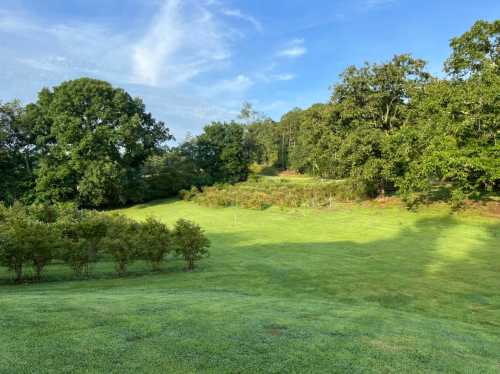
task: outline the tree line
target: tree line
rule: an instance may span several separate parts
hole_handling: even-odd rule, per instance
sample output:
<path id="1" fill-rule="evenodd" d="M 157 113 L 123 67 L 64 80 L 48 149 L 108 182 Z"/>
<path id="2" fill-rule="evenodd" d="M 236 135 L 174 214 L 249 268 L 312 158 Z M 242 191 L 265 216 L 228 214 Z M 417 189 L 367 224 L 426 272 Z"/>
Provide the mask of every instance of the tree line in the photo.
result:
<path id="1" fill-rule="evenodd" d="M 451 54 L 444 64 L 445 77 L 434 77 L 427 71 L 425 62 L 408 54 L 394 56 L 390 61 L 348 67 L 334 87 L 329 102 L 315 104 L 306 109 L 292 109 L 277 122 L 256 113 L 250 105 L 245 105 L 238 119 L 228 123 L 216 122 L 206 126 L 201 134 L 170 148 L 166 143 L 174 138 L 165 124 L 154 119 L 141 100 L 106 82 L 86 78 L 65 82 L 52 89 L 42 89 L 36 102 L 23 107 L 17 101 L 0 104 L 0 199 L 11 205 L 16 199 L 28 204 L 36 202 L 52 203 L 74 201 L 81 207 L 116 206 L 174 195 L 182 189 L 246 180 L 252 162 L 330 179 L 343 179 L 356 196 L 372 197 L 398 192 L 409 205 L 438 198 L 458 202 L 468 199 L 479 199 L 499 192 L 500 184 L 500 101 L 500 20 L 490 22 L 478 21 L 464 34 L 451 40 Z"/>
<path id="2" fill-rule="evenodd" d="M 116 88 L 106 82 L 88 78 L 82 78 L 62 83 L 52 89 L 43 89 L 38 95 L 38 100 L 24 107 L 17 101 L 0 104 L 0 201 L 10 204 L 18 200 L 26 204 L 45 203 L 75 202 L 79 207 L 88 208 L 119 206 L 174 195 L 181 189 L 195 185 L 201 186 L 221 181 L 236 182 L 246 178 L 250 161 L 250 149 L 246 146 L 245 131 L 242 125 L 235 123 L 213 123 L 205 128 L 203 134 L 189 140 L 176 147 L 167 148 L 167 142 L 174 138 L 164 123 L 156 120 L 147 112 L 141 99 L 132 97 L 122 89 Z"/>
<path id="3" fill-rule="evenodd" d="M 258 162 L 327 178 L 344 179 L 361 195 L 372 197 L 396 191 L 409 203 L 437 198 L 458 202 L 468 198 L 477 199 L 491 193 L 498 193 L 500 184 L 500 59 L 500 20 L 492 22 L 478 21 L 464 35 L 452 39 L 450 45 L 452 52 L 444 64 L 445 78 L 433 77 L 426 69 L 426 62 L 407 54 L 395 56 L 387 62 L 348 67 L 341 76 L 340 82 L 333 87 L 330 102 L 313 105 L 306 110 L 296 109 L 286 113 L 278 123 L 265 118 L 255 119 L 248 129 L 257 149 L 254 153 Z"/>

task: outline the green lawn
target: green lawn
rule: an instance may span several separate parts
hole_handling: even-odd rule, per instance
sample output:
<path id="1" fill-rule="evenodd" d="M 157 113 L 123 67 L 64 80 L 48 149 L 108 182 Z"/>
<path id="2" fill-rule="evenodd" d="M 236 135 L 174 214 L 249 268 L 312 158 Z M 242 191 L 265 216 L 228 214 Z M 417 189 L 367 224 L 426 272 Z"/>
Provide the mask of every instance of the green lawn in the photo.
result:
<path id="1" fill-rule="evenodd" d="M 99 263 L 94 280 L 73 280 L 69 271 L 58 265 L 51 266 L 46 276 L 48 283 L 17 286 L 0 284 L 0 373 L 99 373 L 273 372 L 277 373 L 386 372 L 439 372 L 500 373 L 500 224 L 498 220 L 469 216 L 454 216 L 436 208 L 414 213 L 397 208 L 340 207 L 331 211 L 270 209 L 262 211 L 233 208 L 217 209 L 202 207 L 189 202 L 167 201 L 127 209 L 122 211 L 134 218 L 159 217 L 170 223 L 181 217 L 195 220 L 204 227 L 212 242 L 211 254 L 194 273 L 184 273 L 181 260 L 169 260 L 163 273 L 147 274 L 145 264 L 137 263 L 131 268 L 132 274 L 122 279 L 111 277 L 112 264 Z M 0 279 L 9 275 L 0 269 Z"/>

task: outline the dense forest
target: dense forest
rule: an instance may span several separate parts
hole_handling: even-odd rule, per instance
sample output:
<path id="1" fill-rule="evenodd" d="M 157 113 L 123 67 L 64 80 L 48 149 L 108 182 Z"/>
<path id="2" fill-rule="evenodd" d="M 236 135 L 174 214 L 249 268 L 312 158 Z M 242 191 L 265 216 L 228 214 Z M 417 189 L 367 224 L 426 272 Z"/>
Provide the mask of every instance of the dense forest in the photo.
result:
<path id="1" fill-rule="evenodd" d="M 438 198 L 455 202 L 498 194 L 500 187 L 500 20 L 492 22 L 478 21 L 464 34 L 451 40 L 451 54 L 444 64 L 444 77 L 434 77 L 427 71 L 425 62 L 408 54 L 398 55 L 385 62 L 348 67 L 332 88 L 329 102 L 315 104 L 306 109 L 293 109 L 276 122 L 254 111 L 250 104 L 245 104 L 238 119 L 229 123 L 216 122 L 206 126 L 201 134 L 172 147 L 166 145 L 173 137 L 166 125 L 147 112 L 141 99 L 133 98 L 123 90 L 102 81 L 86 78 L 65 82 L 51 89 L 43 89 L 34 103 L 23 106 L 17 101 L 0 104 L 0 199 L 9 205 L 17 200 L 27 204 L 35 202 L 76 202 L 79 207 L 102 207 L 117 206 L 174 195 L 185 188 L 243 181 L 248 177 L 251 162 L 329 179 L 341 179 L 361 198 L 397 193 L 410 205 Z"/>

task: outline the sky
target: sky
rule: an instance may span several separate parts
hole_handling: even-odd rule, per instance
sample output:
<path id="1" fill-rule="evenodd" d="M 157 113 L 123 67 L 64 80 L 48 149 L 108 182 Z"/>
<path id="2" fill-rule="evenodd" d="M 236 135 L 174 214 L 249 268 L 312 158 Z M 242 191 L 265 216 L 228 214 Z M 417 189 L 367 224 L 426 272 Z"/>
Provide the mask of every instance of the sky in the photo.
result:
<path id="1" fill-rule="evenodd" d="M 394 54 L 409 53 L 428 61 L 428 71 L 441 76 L 443 62 L 450 53 L 448 40 L 463 33 L 478 19 L 492 20 L 500 18 L 500 1 L 496 0 L 264 0 L 0 0 L 0 101 L 19 99 L 25 104 L 34 101 L 41 88 L 54 86 L 64 81 L 85 76 L 106 80 L 143 99 L 147 108 L 157 120 L 164 120 L 179 142 L 188 134 L 199 134 L 204 125 L 217 120 L 224 121 L 236 118 L 243 103 L 249 101 L 256 110 L 277 120 L 285 113 L 295 107 L 306 108 L 314 103 L 329 101 L 331 87 L 339 80 L 339 75 L 348 65 L 388 61 Z"/>

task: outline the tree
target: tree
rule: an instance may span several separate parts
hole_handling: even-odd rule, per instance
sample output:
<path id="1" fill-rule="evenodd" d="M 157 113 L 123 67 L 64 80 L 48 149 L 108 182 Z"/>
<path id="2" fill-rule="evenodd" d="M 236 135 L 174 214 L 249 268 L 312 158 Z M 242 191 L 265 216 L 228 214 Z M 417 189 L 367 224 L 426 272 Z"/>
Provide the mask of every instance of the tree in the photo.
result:
<path id="1" fill-rule="evenodd" d="M 498 75 L 500 71 L 500 20 L 496 20 L 490 23 L 483 20 L 479 20 L 466 32 L 462 35 L 451 40 L 450 45 L 453 51 L 450 57 L 446 60 L 445 67 L 445 71 L 457 78 L 464 78 L 481 72 L 486 69 L 494 69 Z"/>
<path id="2" fill-rule="evenodd" d="M 437 187 L 447 186 L 447 198 L 451 198 L 456 206 L 465 198 L 479 198 L 485 194 L 499 190 L 500 178 L 500 160 L 498 146 L 498 136 L 500 132 L 500 72 L 498 65 L 500 22 L 496 21 L 492 23 L 477 21 L 468 32 L 451 40 L 452 53 L 445 65 L 445 69 L 451 76 L 452 80 L 433 80 L 418 95 L 414 101 L 416 114 L 415 123 L 420 127 L 420 144 L 408 163 L 407 173 L 396 183 L 405 197 L 419 195 L 421 200 L 432 199 Z"/>
<path id="3" fill-rule="evenodd" d="M 195 266 L 195 261 L 202 259 L 206 255 L 208 254 L 208 249 L 210 245 L 209 241 L 205 236 L 201 228 L 196 224 L 184 219 L 179 219 L 176 223 L 173 233 L 173 236 L 175 241 L 177 253 L 183 257 L 187 264 L 186 269 L 188 271 L 192 271 Z"/>
<path id="4" fill-rule="evenodd" d="M 61 242 L 59 232 L 54 225 L 36 220 L 29 216 L 26 208 L 20 204 L 16 204 L 10 208 L 2 208 L 2 218 L 0 224 L 0 264 L 5 266 L 15 272 L 15 278 L 17 282 L 21 282 L 23 278 L 23 269 L 24 265 L 31 264 L 34 268 L 36 280 L 40 280 L 43 271 L 46 265 L 55 257 Z"/>
<path id="5" fill-rule="evenodd" d="M 425 70 L 425 62 L 407 54 L 394 56 L 390 62 L 379 64 L 367 64 L 360 68 L 353 66 L 349 67 L 341 76 L 343 81 L 334 87 L 331 102 L 338 105 L 341 118 L 345 127 L 351 128 L 360 126 L 378 128 L 387 132 L 400 127 L 406 122 L 408 105 L 413 93 L 429 80 L 430 76 Z"/>
<path id="6" fill-rule="evenodd" d="M 196 164 L 192 149 L 193 145 L 188 141 L 178 146 L 164 151 L 160 154 L 150 156 L 146 161 L 143 170 L 146 189 L 145 200 L 149 200 L 167 197 L 176 196 L 182 189 L 188 189 L 192 186 L 196 186 L 200 187 L 210 183 L 209 175 L 205 171 L 200 169 Z"/>
<path id="7" fill-rule="evenodd" d="M 25 111 L 18 101 L 8 103 L 0 103 L 0 174 L 2 177 L 0 180 L 0 200 L 10 203 L 18 199 L 32 200 L 29 195 L 34 181 L 33 177 L 34 147 L 32 143 L 31 132 L 25 118 Z"/>
<path id="8" fill-rule="evenodd" d="M 36 190 L 40 199 L 52 202 L 74 200 L 81 206 L 94 207 L 123 204 L 132 201 L 140 201 L 143 195 L 143 186 L 141 169 L 146 159 L 157 151 L 162 143 L 172 138 L 164 124 L 155 120 L 145 109 L 144 105 L 140 99 L 130 97 L 123 89 L 114 88 L 107 82 L 86 78 L 65 82 L 51 90 L 45 89 L 40 92 L 37 103 L 27 106 L 28 117 L 33 118 L 36 141 L 40 146 L 41 152 L 39 166 L 37 170 Z"/>
<path id="9" fill-rule="evenodd" d="M 204 172 L 208 174 L 212 182 L 226 182 L 235 183 L 246 179 L 249 172 L 249 166 L 251 161 L 250 148 L 245 135 L 245 130 L 244 126 L 234 122 L 226 123 L 214 122 L 204 128 L 203 133 L 196 138 L 192 144 L 193 148 L 191 151 L 196 165 Z"/>
<path id="10" fill-rule="evenodd" d="M 102 241 L 102 246 L 114 260 L 117 273 L 121 276 L 126 274 L 128 265 L 137 257 L 137 251 L 135 246 L 138 241 L 139 224 L 121 215 L 116 215 L 109 217 L 107 233 L 106 237 Z"/>
<path id="11" fill-rule="evenodd" d="M 28 220 L 24 209 L 20 204 L 16 204 L 11 208 L 6 208 L 2 206 L 2 215 L 0 225 L 0 264 L 6 267 L 15 273 L 15 282 L 21 282 L 23 278 L 23 268 L 25 264 L 29 262 L 31 258 L 30 253 L 30 249 L 24 240 L 28 225 Z"/>
<path id="12" fill-rule="evenodd" d="M 138 231 L 136 249 L 140 257 L 150 262 L 153 270 L 159 270 L 164 257 L 172 250 L 172 241 L 170 232 L 165 224 L 151 217 L 139 225 Z"/>

